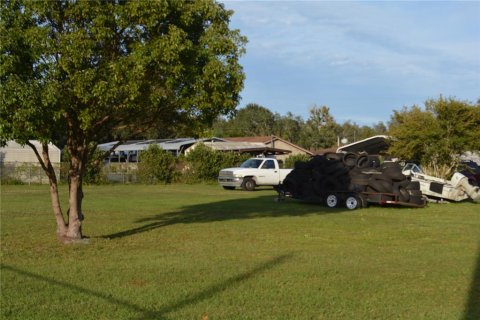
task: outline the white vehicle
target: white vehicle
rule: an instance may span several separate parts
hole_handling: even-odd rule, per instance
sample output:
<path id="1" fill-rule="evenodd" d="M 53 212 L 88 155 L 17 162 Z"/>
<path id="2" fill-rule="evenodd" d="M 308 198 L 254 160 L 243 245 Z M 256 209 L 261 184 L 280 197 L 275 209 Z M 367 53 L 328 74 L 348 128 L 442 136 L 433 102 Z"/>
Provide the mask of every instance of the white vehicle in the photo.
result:
<path id="1" fill-rule="evenodd" d="M 418 181 L 420 185 L 420 189 L 426 197 L 439 200 L 456 201 L 460 201 L 471 198 L 471 199 L 476 201 L 480 200 L 480 187 L 470 185 L 466 176 L 458 172 L 455 173 L 450 180 L 443 179 L 427 175 L 422 171 L 420 167 L 415 164 L 409 163 L 403 168 L 402 173 L 407 176 L 411 177 L 411 181 Z"/>
<path id="2" fill-rule="evenodd" d="M 222 169 L 219 174 L 218 179 L 219 184 L 225 189 L 232 190 L 238 187 L 240 187 L 248 191 L 253 191 L 256 186 L 277 186 L 282 183 L 285 178 L 293 169 L 282 169 L 277 160 L 273 158 L 252 158 L 245 161 L 239 168 L 232 168 Z"/>

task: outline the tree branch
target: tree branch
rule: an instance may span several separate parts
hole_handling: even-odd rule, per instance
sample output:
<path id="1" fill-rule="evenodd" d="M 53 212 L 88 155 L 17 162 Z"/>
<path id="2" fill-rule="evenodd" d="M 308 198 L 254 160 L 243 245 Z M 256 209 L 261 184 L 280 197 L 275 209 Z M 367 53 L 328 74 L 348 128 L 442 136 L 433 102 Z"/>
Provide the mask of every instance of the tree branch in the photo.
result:
<path id="1" fill-rule="evenodd" d="M 32 148 L 36 156 L 44 171 L 48 174 L 48 169 L 42 157 L 39 153 L 34 144 L 27 140 L 26 145 L 27 145 Z"/>

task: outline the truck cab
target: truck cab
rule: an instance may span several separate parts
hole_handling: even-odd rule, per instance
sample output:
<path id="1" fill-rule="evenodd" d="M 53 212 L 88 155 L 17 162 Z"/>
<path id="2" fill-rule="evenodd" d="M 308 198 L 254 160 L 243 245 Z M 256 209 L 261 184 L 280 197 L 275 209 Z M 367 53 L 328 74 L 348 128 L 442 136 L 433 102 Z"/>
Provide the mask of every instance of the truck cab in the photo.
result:
<path id="1" fill-rule="evenodd" d="M 222 169 L 219 174 L 218 179 L 219 184 L 225 189 L 229 189 L 232 190 L 238 187 L 248 191 L 253 191 L 256 186 L 277 186 L 282 183 L 284 179 L 291 171 L 291 169 L 282 169 L 278 160 L 274 158 L 251 158 L 240 165 L 242 166 L 235 168 L 230 168 Z"/>

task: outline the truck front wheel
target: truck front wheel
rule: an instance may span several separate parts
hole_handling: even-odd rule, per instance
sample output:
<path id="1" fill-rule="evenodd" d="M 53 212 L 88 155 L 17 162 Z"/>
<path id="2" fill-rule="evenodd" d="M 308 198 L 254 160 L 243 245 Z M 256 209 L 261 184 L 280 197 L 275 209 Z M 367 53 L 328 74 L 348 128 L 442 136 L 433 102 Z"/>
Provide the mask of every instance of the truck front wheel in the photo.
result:
<path id="1" fill-rule="evenodd" d="M 243 189 L 247 191 L 253 191 L 255 189 L 256 185 L 255 181 L 251 178 L 246 178 L 243 183 L 242 186 Z"/>

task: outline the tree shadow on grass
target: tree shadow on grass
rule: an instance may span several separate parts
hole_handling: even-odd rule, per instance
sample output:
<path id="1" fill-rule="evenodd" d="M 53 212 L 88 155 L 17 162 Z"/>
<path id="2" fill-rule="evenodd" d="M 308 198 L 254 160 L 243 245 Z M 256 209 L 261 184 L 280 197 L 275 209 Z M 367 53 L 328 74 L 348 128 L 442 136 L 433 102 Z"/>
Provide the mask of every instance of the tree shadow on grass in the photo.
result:
<path id="1" fill-rule="evenodd" d="M 314 214 L 319 215 L 337 213 L 347 210 L 343 208 L 328 208 L 319 204 L 290 200 L 283 202 L 274 202 L 274 197 L 270 196 L 261 196 L 254 198 L 241 198 L 181 207 L 179 211 L 154 215 L 136 220 L 135 223 L 144 223 L 141 226 L 118 232 L 106 235 L 100 236 L 100 238 L 114 239 L 133 235 L 176 224 L 203 223 L 233 220 L 253 219 L 271 217 L 300 216 L 305 216 Z"/>
<path id="2" fill-rule="evenodd" d="M 467 298 L 463 319 L 466 320 L 476 320 L 480 319 L 480 243 L 479 245 L 479 250 L 477 255 L 476 264 L 472 277 L 469 294 Z"/>
<path id="3" fill-rule="evenodd" d="M 258 274 L 274 268 L 292 258 L 293 254 L 289 253 L 275 257 L 261 264 L 247 272 L 239 274 L 207 288 L 184 299 L 156 309 L 148 309 L 125 300 L 113 297 L 109 294 L 104 293 L 45 276 L 34 273 L 12 266 L 2 264 L 0 267 L 3 271 L 7 271 L 51 285 L 65 288 L 74 292 L 87 295 L 104 301 L 108 303 L 128 309 L 139 314 L 138 320 L 159 319 L 165 319 L 166 314 L 179 310 L 190 305 L 194 305 L 204 300 L 206 300 L 220 293 L 236 286 L 242 282 L 247 281 L 253 278 Z"/>

